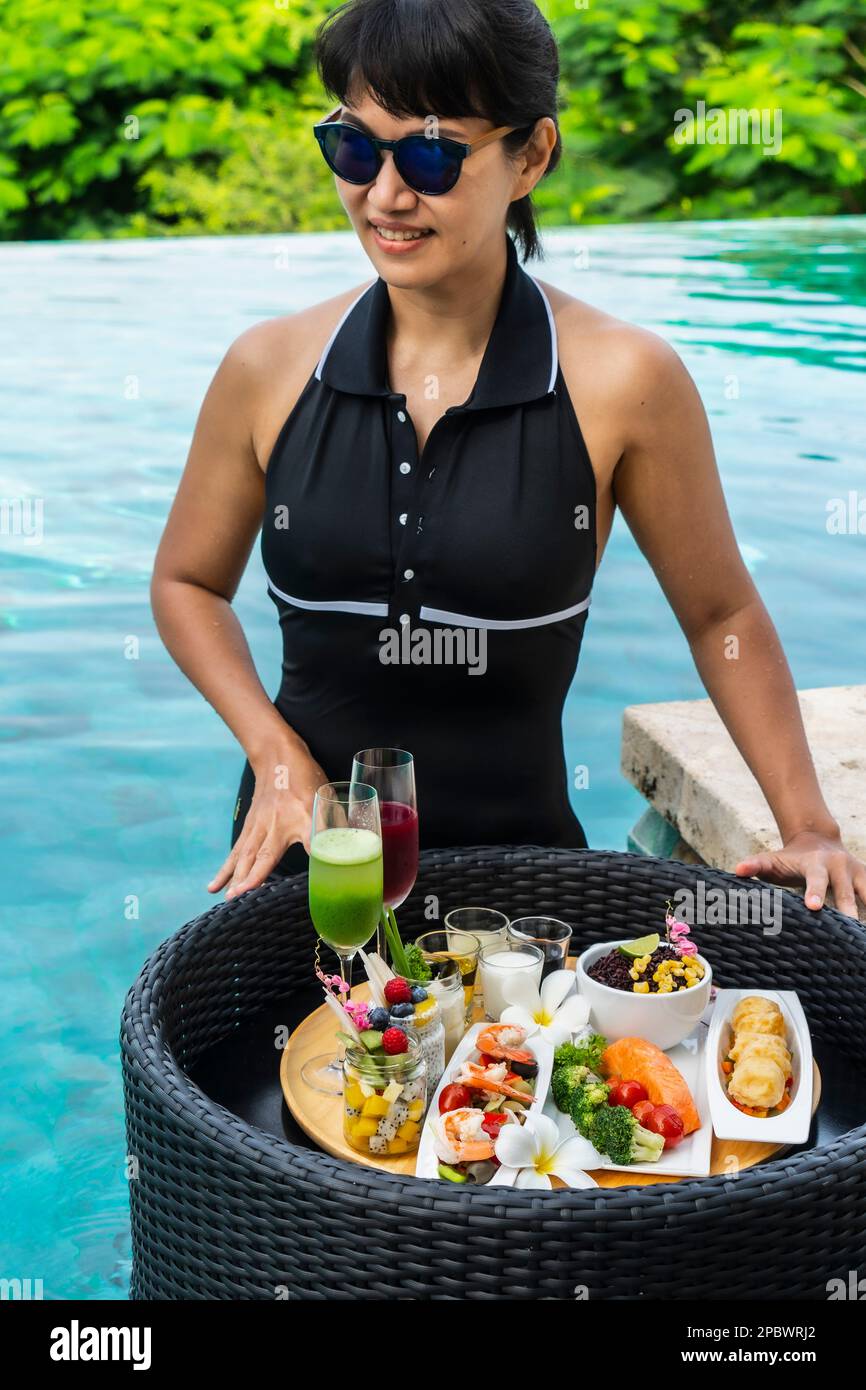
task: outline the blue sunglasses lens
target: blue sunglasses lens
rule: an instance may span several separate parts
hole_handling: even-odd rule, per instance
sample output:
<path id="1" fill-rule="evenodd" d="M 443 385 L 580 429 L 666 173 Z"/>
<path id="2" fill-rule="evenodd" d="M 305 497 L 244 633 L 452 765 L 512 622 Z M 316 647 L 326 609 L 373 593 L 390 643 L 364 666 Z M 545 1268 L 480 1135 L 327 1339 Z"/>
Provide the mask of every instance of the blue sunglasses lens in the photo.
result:
<path id="1" fill-rule="evenodd" d="M 462 163 L 462 152 L 447 142 L 419 135 L 407 137 L 398 144 L 393 156 L 401 177 L 415 192 L 432 195 L 441 194 L 453 188 L 459 176 Z M 345 181 L 361 185 L 373 182 L 378 176 L 380 161 L 376 147 L 365 133 L 350 126 L 335 124 L 321 126 L 318 131 L 324 156 L 332 171 Z"/>
<path id="2" fill-rule="evenodd" d="M 423 136 L 410 136 L 400 143 L 395 153 L 395 160 L 398 171 L 406 183 L 416 191 L 432 195 L 444 193 L 453 188 L 459 176 L 462 164 L 462 158 L 459 150 L 438 139 L 434 139 Z"/>
<path id="3" fill-rule="evenodd" d="M 324 127 L 321 138 L 323 152 L 329 165 L 338 176 L 348 182 L 363 184 L 373 182 L 378 175 L 379 161 L 376 150 L 369 138 L 362 132 L 346 126 L 333 125 Z"/>

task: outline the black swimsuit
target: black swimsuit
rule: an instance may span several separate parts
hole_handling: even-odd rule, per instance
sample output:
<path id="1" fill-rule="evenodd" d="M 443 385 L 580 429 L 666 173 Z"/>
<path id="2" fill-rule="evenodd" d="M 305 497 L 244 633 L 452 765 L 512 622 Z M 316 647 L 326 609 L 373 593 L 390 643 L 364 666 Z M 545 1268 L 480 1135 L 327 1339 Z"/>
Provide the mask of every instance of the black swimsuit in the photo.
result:
<path id="1" fill-rule="evenodd" d="M 267 470 L 261 553 L 283 634 L 282 683 L 274 704 L 288 724 L 304 739 L 330 779 L 348 779 L 356 749 L 379 745 L 407 748 L 415 755 L 421 847 L 492 843 L 586 846 L 586 839 L 569 803 L 561 724 L 564 701 L 576 668 L 595 570 L 596 499 L 593 470 L 558 362 L 554 321 L 546 295 L 520 266 L 510 238 L 502 299 L 474 389 L 464 405 L 448 408 L 432 429 L 421 457 L 405 397 L 388 389 L 386 335 L 391 300 L 381 278 L 349 306 L 277 439 Z M 241 830 L 255 784 L 247 763 L 235 813 L 233 842 Z M 306 867 L 305 851 L 296 844 L 283 857 L 279 870 L 292 873 Z"/>

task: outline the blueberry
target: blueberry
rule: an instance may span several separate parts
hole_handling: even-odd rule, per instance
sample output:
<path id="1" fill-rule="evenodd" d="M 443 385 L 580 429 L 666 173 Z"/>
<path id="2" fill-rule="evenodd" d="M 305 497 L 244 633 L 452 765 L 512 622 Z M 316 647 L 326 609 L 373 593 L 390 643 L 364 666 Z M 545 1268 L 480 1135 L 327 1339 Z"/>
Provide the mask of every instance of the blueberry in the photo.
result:
<path id="1" fill-rule="evenodd" d="M 383 1033 L 389 1025 L 390 1014 L 388 1010 L 382 1007 L 378 1007 L 371 1010 L 369 1016 L 369 1028 Z"/>
<path id="2" fill-rule="evenodd" d="M 411 988 L 411 999 L 414 1005 L 420 1003 L 427 999 L 428 993 L 422 986 L 415 986 Z"/>
<path id="3" fill-rule="evenodd" d="M 412 1016 L 414 1012 L 414 1008 L 413 1004 L 407 1002 L 394 1005 L 391 1007 L 390 1016 L 391 1020 L 408 1018 Z"/>

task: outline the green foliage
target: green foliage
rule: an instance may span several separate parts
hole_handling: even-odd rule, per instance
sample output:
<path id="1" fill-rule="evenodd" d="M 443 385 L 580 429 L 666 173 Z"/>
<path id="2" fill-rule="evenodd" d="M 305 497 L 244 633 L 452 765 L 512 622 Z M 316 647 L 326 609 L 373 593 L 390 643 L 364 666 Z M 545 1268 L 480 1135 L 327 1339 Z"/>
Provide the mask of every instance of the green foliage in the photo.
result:
<path id="1" fill-rule="evenodd" d="M 313 36 L 334 0 L 5 0 L 0 10 L 0 235 L 7 238 L 115 236 L 329 229 L 346 225 L 343 212 L 309 129 L 326 108 L 313 65 Z M 564 162 L 536 195 L 548 224 L 612 219 L 753 216 L 864 211 L 866 204 L 866 9 L 862 0 L 756 0 L 540 0 L 561 46 Z M 759 144 L 678 143 L 675 112 L 701 102 L 708 107 L 781 109 L 784 139 L 778 154 L 765 153 Z"/>
<path id="2" fill-rule="evenodd" d="M 564 222 L 657 217 L 666 218 L 799 215 L 864 211 L 866 159 L 866 6 L 846 0 L 805 0 L 793 8 L 784 0 L 631 0 L 588 0 L 587 9 L 576 8 L 575 0 L 541 0 L 560 42 L 563 73 L 562 129 L 566 153 L 560 173 L 542 187 L 538 200 L 550 222 Z M 783 140 L 778 154 L 767 153 L 759 143 L 677 143 L 675 113 L 695 109 L 701 100 L 707 108 L 781 110 Z"/>

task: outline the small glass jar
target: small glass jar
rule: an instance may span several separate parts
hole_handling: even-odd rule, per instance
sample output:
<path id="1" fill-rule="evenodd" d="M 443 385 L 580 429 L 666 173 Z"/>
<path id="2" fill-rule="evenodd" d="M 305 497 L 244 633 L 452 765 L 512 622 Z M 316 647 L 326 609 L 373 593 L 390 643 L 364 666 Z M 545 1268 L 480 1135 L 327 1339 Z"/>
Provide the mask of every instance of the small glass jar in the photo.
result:
<path id="1" fill-rule="evenodd" d="M 444 1031 L 444 1056 L 446 1065 L 466 1031 L 464 991 L 462 978 L 458 962 L 454 960 L 448 960 L 441 963 L 440 973 L 436 975 L 427 983 L 426 988 L 436 999 L 440 1010 Z"/>
<path id="2" fill-rule="evenodd" d="M 464 994 L 464 1031 L 472 1023 L 480 941 L 476 936 L 464 931 L 438 929 L 425 933 L 417 938 L 416 943 L 421 950 L 425 959 L 434 971 L 452 961 L 456 962 L 461 975 Z"/>
<path id="3" fill-rule="evenodd" d="M 373 1054 L 360 1046 L 347 1046 L 343 1066 L 343 1098 L 344 1136 L 351 1147 L 363 1154 L 379 1158 L 403 1155 L 417 1151 L 428 1095 L 427 1067 L 422 1047 L 418 1040 L 410 1035 L 408 1051 L 391 1056 Z"/>
<path id="4" fill-rule="evenodd" d="M 410 987 L 420 985 L 427 993 L 427 998 L 414 1006 L 414 1013 L 409 1017 L 392 1018 L 392 1023 L 405 1031 L 409 1037 L 417 1040 L 426 1063 L 429 1094 L 433 1095 L 445 1068 L 445 1031 L 441 1009 L 431 986 L 431 981 L 409 981 Z"/>

